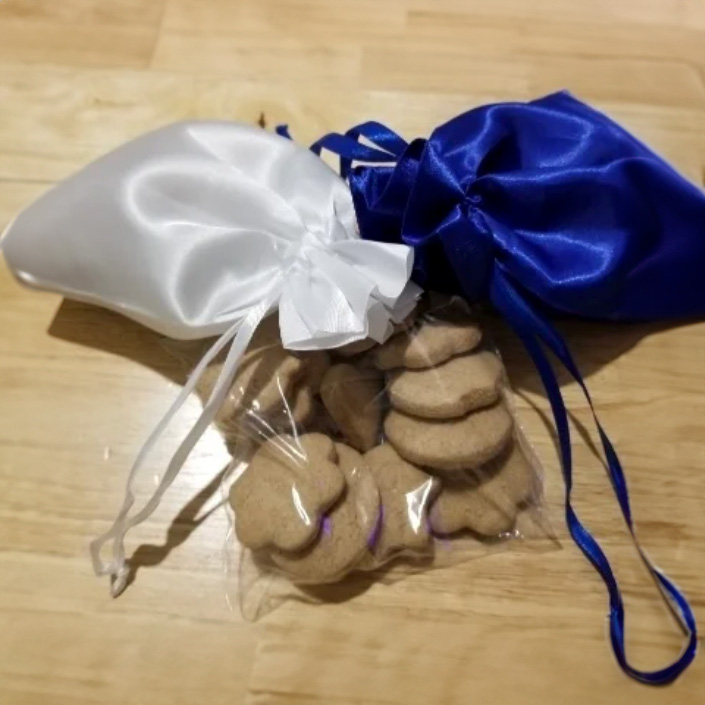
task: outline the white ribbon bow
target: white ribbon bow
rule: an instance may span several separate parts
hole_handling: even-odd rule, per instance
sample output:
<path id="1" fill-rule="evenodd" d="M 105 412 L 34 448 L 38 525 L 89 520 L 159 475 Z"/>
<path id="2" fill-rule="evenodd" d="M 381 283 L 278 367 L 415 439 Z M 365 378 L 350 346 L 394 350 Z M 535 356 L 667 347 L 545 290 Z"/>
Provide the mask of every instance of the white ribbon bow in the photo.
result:
<path id="1" fill-rule="evenodd" d="M 261 320 L 278 307 L 281 336 L 285 347 L 298 350 L 334 348 L 366 337 L 382 342 L 391 331 L 391 323 L 402 320 L 413 306 L 420 290 L 409 281 L 414 252 L 406 246 L 365 241 L 358 238 L 351 196 L 346 184 L 318 156 L 286 139 L 251 126 L 219 122 L 191 122 L 171 125 L 127 143 L 54 188 L 18 216 L 6 230 L 0 245 L 12 270 L 23 283 L 118 311 L 172 338 L 192 339 L 220 334 L 139 453 L 129 475 L 123 505 L 111 529 L 90 545 L 96 573 L 111 575 L 112 594 L 119 594 L 126 584 L 124 537 L 128 530 L 150 516 L 226 397 L 241 357 Z M 220 376 L 198 420 L 179 446 L 152 497 L 132 516 L 134 482 L 149 452 L 195 386 L 206 367 L 227 345 L 231 345 Z M 101 548 L 110 540 L 113 546 L 113 559 L 106 565 L 100 558 Z"/>

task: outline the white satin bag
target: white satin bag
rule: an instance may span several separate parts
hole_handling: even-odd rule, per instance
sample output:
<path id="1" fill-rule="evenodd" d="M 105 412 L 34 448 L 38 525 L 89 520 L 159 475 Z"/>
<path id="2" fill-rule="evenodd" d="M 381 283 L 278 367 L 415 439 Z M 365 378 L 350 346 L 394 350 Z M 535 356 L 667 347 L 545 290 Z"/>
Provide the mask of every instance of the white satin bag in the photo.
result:
<path id="1" fill-rule="evenodd" d="M 143 447 L 129 475 L 124 503 L 112 528 L 91 545 L 96 573 L 110 575 L 114 595 L 124 589 L 126 577 L 124 537 L 129 528 L 148 518 L 227 395 L 241 357 L 262 317 L 278 308 L 283 345 L 300 350 L 335 347 L 367 337 L 383 342 L 394 322 L 406 317 L 420 291 L 409 281 L 414 251 L 404 246 L 359 240 L 350 190 L 342 179 L 313 153 L 291 141 L 258 128 L 227 122 L 188 122 L 171 125 L 134 140 L 93 163 L 40 197 L 9 225 L 0 242 L 0 249 L 20 282 L 117 311 L 169 337 L 191 339 L 220 335 Z M 152 497 L 138 513 L 129 514 L 134 503 L 133 484 L 145 458 L 209 364 L 229 343 L 230 348 L 220 377 L 202 413 L 177 450 Z M 113 560 L 104 565 L 99 554 L 105 542 L 113 541 Z"/>
<path id="2" fill-rule="evenodd" d="M 306 344 L 306 328 L 313 336 L 330 331 L 332 347 L 367 335 L 365 311 L 373 297 L 393 308 L 409 276 L 412 254 L 408 248 L 364 242 L 357 238 L 351 196 L 345 183 L 320 158 L 293 142 L 258 128 L 226 122 L 190 122 L 175 124 L 140 137 L 101 158 L 48 192 L 16 218 L 3 235 L 0 246 L 13 272 L 25 284 L 112 309 L 173 338 L 199 338 L 222 333 L 271 290 L 273 280 L 288 270 L 287 282 L 282 287 L 282 302 L 287 320 L 281 323 L 286 345 Z M 384 325 L 370 332 L 376 338 L 384 335 Z M 342 262 L 348 275 L 339 276 L 337 266 Z"/>

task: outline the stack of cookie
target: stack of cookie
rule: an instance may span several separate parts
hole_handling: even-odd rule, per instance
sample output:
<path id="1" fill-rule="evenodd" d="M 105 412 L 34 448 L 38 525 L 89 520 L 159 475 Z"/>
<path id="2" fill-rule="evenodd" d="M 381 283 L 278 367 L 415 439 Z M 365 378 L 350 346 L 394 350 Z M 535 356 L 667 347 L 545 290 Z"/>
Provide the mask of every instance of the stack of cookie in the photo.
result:
<path id="1" fill-rule="evenodd" d="M 434 534 L 447 535 L 466 529 L 484 536 L 497 536 L 512 530 L 520 506 L 532 495 L 532 468 L 515 439 L 513 419 L 502 398 L 503 367 L 495 353 L 480 349 L 482 332 L 460 305 L 454 302 L 424 314 L 411 331 L 395 336 L 372 353 L 375 366 L 387 374 L 386 389 L 391 408 L 384 421 L 384 435 L 400 456 L 438 478 L 443 486 L 429 509 L 429 524 Z"/>
<path id="2" fill-rule="evenodd" d="M 296 582 L 313 583 L 336 581 L 352 570 L 374 568 L 395 555 L 431 555 L 435 536 L 445 536 L 466 530 L 492 538 L 512 530 L 520 505 L 531 496 L 532 470 L 516 441 L 513 420 L 502 399 L 503 368 L 495 353 L 481 349 L 482 333 L 461 305 L 446 302 L 399 326 L 396 332 L 382 347 L 366 340 L 332 352 L 333 362 L 325 351 L 298 355 L 282 348 L 274 318 L 265 321 L 246 352 L 225 404 L 218 413 L 217 423 L 234 445 L 246 440 L 251 459 L 229 494 L 239 541 Z M 200 392 L 206 400 L 221 369 L 218 362 L 202 379 Z"/>

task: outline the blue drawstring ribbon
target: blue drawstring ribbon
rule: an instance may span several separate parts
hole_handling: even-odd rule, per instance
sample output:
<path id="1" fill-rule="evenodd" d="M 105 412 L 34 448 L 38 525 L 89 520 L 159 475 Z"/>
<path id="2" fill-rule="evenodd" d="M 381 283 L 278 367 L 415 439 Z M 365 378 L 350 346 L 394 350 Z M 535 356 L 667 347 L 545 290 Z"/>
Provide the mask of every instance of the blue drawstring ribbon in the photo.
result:
<path id="1" fill-rule="evenodd" d="M 435 129 L 429 138 L 408 142 L 379 122 L 369 121 L 342 134 L 328 134 L 311 146 L 314 153 L 326 149 L 340 156 L 341 175 L 349 180 L 362 238 L 413 245 L 416 253 L 414 278 L 422 287 L 461 295 L 472 301 L 489 300 L 522 340 L 537 368 L 549 398 L 558 434 L 565 492 L 566 521 L 572 538 L 600 575 L 609 592 L 611 644 L 618 662 L 626 674 L 648 685 L 667 685 L 693 662 L 698 645 L 694 614 L 683 593 L 653 564 L 638 543 L 632 519 L 626 480 L 619 458 L 596 415 L 587 387 L 566 345 L 548 319 L 553 313 L 608 320 L 658 320 L 705 315 L 705 195 L 615 122 L 564 92 L 528 103 L 503 103 L 476 108 Z M 558 359 L 580 386 L 590 406 L 604 450 L 609 477 L 627 525 L 641 557 L 688 638 L 684 650 L 670 666 L 654 672 L 639 671 L 628 663 L 624 645 L 624 604 L 619 587 L 607 557 L 573 509 L 571 440 L 566 407 L 547 350 Z"/>

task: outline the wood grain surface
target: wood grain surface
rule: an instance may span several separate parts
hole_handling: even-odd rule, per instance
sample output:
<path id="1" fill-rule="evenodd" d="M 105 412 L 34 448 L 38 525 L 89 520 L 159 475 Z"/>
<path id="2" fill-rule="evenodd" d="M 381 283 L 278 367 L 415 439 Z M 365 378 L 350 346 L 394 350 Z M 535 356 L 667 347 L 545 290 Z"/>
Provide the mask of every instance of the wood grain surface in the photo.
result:
<path id="1" fill-rule="evenodd" d="M 519 415 L 545 466 L 547 509 L 560 546 L 544 553 L 519 545 L 450 568 L 412 576 L 395 584 L 353 585 L 329 591 L 326 605 L 288 602 L 262 619 L 249 623 L 226 598 L 237 588 L 222 566 L 227 520 L 219 506 L 218 475 L 229 459 L 215 431 L 208 431 L 157 516 L 133 536 L 138 578 L 118 600 L 109 598 L 106 583 L 93 577 L 87 555 L 87 542 L 108 526 L 120 500 L 127 468 L 150 429 L 175 394 L 185 366 L 164 341 L 119 316 L 19 288 L 2 262 L 0 269 L 0 705 L 219 705 L 516 705 L 701 705 L 705 700 L 705 657 L 671 687 L 651 690 L 624 677 L 609 649 L 603 584 L 566 535 L 562 510 L 562 485 L 544 397 L 531 366 L 512 337 L 497 325 L 497 334 L 516 391 Z M 0 0 L 0 226 L 50 185 L 116 145 L 147 130 L 184 117 L 286 122 L 301 142 L 374 116 L 408 136 L 425 135 L 434 124 L 483 101 L 532 98 L 561 87 L 609 112 L 699 184 L 705 176 L 705 2 L 699 0 L 28 0 Z M 674 326 L 562 325 L 627 469 L 640 537 L 654 559 L 686 591 L 705 629 L 705 323 Z M 579 432 L 575 447 L 577 510 L 604 545 L 626 593 L 628 649 L 635 665 L 651 669 L 675 658 L 682 638 L 635 555 L 600 461 L 579 433 L 592 432 L 586 406 L 572 384 L 564 387 Z M 195 399 L 153 458 L 154 473 L 162 468 L 175 442 L 199 411 Z"/>

